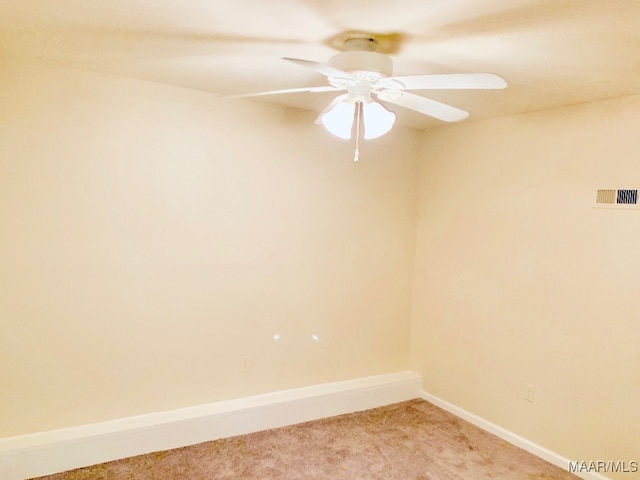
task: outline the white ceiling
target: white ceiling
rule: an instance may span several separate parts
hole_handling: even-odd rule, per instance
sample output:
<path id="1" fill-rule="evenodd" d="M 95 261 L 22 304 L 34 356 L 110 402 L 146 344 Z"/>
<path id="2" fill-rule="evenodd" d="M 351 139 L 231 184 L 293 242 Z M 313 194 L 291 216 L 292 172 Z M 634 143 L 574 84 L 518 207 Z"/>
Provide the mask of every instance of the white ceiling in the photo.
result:
<path id="1" fill-rule="evenodd" d="M 401 34 L 400 49 L 392 55 L 395 75 L 441 73 L 492 72 L 501 75 L 510 84 L 506 90 L 446 91 L 415 92 L 469 111 L 471 120 L 515 114 L 601 99 L 640 93 L 640 0 L 372 0 L 366 1 L 340 0 L 0 0 L 0 54 L 43 58 L 66 65 L 200 89 L 219 95 L 326 84 L 324 76 L 280 59 L 285 56 L 325 62 L 338 51 L 330 46 L 330 39 L 348 30 Z M 320 111 L 336 94 L 327 93 L 300 93 L 238 101 L 266 101 Z M 401 109 L 396 109 L 403 124 L 423 128 L 441 125 L 439 121 Z"/>

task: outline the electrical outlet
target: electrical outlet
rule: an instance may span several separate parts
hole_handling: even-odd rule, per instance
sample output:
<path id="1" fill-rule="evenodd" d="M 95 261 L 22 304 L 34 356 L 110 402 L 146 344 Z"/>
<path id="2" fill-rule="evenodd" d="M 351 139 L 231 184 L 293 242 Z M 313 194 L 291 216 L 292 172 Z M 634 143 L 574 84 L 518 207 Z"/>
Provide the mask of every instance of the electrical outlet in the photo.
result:
<path id="1" fill-rule="evenodd" d="M 241 365 L 240 369 L 241 373 L 248 373 L 251 369 L 253 365 L 253 358 L 250 356 L 245 356 L 241 358 Z"/>
<path id="2" fill-rule="evenodd" d="M 528 401 L 533 403 L 535 399 L 535 386 L 531 384 L 525 384 L 524 395 L 524 399 Z"/>

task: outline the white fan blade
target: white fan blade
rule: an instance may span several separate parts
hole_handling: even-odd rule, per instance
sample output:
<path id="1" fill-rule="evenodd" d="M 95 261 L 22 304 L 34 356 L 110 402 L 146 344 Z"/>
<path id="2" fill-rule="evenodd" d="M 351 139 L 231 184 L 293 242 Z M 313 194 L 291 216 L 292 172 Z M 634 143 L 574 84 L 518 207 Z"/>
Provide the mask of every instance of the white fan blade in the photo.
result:
<path id="1" fill-rule="evenodd" d="M 251 93 L 235 95 L 228 96 L 224 98 L 242 98 L 262 96 L 283 94 L 292 93 L 309 92 L 313 93 L 335 91 L 340 91 L 341 89 L 331 86 L 320 86 L 318 87 L 306 87 L 286 89 Z"/>
<path id="2" fill-rule="evenodd" d="M 418 112 L 447 122 L 453 122 L 461 120 L 469 116 L 468 112 L 446 104 L 414 94 L 407 92 L 401 92 L 382 92 L 378 95 L 378 99 L 387 102 L 401 106 Z"/>
<path id="3" fill-rule="evenodd" d="M 309 68 L 328 77 L 336 77 L 348 79 L 353 79 L 353 77 L 347 73 L 341 70 L 336 68 L 329 65 L 307 60 L 283 57 L 283 59 L 304 67 Z"/>
<path id="4" fill-rule="evenodd" d="M 322 116 L 327 112 L 331 110 L 334 106 L 343 101 L 347 99 L 349 95 L 348 94 L 344 94 L 338 96 L 325 108 L 323 110 L 317 117 L 315 121 L 316 124 L 321 124 Z"/>
<path id="5" fill-rule="evenodd" d="M 406 90 L 435 89 L 504 89 L 507 85 L 505 80 L 497 75 L 489 73 L 466 73 L 463 74 L 414 75 L 410 76 L 392 77 L 382 80 L 383 85 L 387 82 L 400 82 Z M 389 87 L 392 88 L 392 83 L 389 83 Z"/>

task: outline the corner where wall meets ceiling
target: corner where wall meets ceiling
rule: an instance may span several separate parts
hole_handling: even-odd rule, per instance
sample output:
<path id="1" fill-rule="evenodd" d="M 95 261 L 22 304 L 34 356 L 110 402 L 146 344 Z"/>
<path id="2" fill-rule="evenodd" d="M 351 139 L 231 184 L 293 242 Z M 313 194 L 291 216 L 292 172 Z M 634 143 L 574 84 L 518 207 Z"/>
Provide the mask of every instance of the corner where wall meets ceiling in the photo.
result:
<path id="1" fill-rule="evenodd" d="M 640 5 L 636 0 L 551 2 L 540 0 L 508 0 L 445 2 L 370 2 L 365 6 L 340 2 L 295 2 L 281 0 L 264 5 L 257 1 L 238 3 L 230 2 L 186 3 L 175 0 L 162 0 L 151 5 L 138 2 L 67 2 L 60 7 L 29 0 L 5 3 L 0 28 L 4 55 L 35 56 L 71 66 L 199 89 L 223 96 L 257 91 L 294 88 L 307 85 L 323 85 L 323 77 L 282 61 L 282 57 L 302 58 L 326 64 L 346 36 L 374 32 L 381 48 L 393 58 L 395 75 L 489 72 L 502 76 L 510 86 L 502 92 L 429 90 L 428 98 L 454 106 L 470 113 L 468 121 L 497 117 L 640 93 L 640 67 L 635 56 L 640 46 L 636 19 L 640 16 Z M 330 93 L 301 93 L 254 99 L 319 112 L 333 99 Z M 440 121 L 398 108 L 399 124 L 420 128 L 442 126 Z"/>

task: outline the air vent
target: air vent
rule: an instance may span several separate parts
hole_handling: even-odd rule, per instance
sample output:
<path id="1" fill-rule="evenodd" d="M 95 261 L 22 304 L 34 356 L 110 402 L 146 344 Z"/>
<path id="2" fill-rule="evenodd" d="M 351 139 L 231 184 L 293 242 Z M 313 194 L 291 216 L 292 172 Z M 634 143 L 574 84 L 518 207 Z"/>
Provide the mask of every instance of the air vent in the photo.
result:
<path id="1" fill-rule="evenodd" d="M 618 190 L 616 204 L 637 204 L 638 190 Z"/>
<path id="2" fill-rule="evenodd" d="M 616 195 L 617 190 L 611 189 L 601 189 L 597 191 L 597 196 L 596 203 L 601 204 L 611 204 L 615 203 Z"/>
<path id="3" fill-rule="evenodd" d="M 640 209 L 638 202 L 638 188 L 634 188 L 632 189 L 598 189 L 596 196 L 596 207 L 607 208 L 633 208 Z"/>

